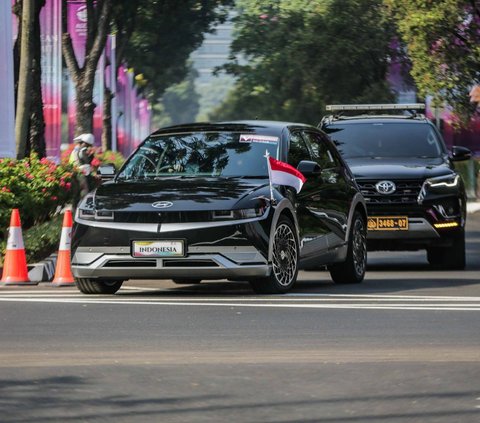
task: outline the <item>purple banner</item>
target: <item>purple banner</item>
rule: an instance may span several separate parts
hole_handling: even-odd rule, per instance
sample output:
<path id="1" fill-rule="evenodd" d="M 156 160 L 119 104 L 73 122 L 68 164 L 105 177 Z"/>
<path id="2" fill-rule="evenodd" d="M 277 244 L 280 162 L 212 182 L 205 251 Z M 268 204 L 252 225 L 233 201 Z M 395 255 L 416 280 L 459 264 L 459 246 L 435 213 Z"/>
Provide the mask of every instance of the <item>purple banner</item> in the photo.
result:
<path id="1" fill-rule="evenodd" d="M 41 37 L 41 48 L 42 86 L 43 108 L 45 123 L 45 131 L 46 151 L 47 157 L 54 160 L 60 157 L 60 151 L 62 131 L 61 110 L 62 92 L 62 63 L 61 40 L 61 10 L 62 4 L 61 0 L 47 0 L 45 5 L 42 9 L 40 15 Z"/>

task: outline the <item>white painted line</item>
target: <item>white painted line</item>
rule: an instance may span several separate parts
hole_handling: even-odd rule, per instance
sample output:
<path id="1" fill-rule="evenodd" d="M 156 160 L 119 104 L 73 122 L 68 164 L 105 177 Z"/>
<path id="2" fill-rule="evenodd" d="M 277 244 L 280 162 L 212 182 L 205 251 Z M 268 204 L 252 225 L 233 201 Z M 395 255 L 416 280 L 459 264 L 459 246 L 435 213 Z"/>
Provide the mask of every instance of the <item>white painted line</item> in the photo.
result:
<path id="1" fill-rule="evenodd" d="M 394 302 L 404 301 L 427 303 L 432 301 L 437 302 L 478 302 L 480 306 L 480 297 L 452 297 L 420 296 L 416 297 L 394 296 L 389 297 L 385 296 L 379 297 L 363 295 L 356 296 L 332 295 L 325 297 L 305 298 L 281 296 L 277 297 L 255 297 L 251 298 L 247 297 L 210 297 L 185 297 L 165 298 L 163 294 L 156 297 L 142 297 L 142 301 L 159 301 L 159 300 L 171 302 L 221 302 L 228 301 L 253 302 L 295 302 L 299 303 L 318 302 Z M 130 301 L 133 297 L 127 294 L 123 295 L 119 294 L 115 295 L 100 295 L 90 296 L 79 293 L 64 293 L 54 294 L 48 293 L 36 295 L 32 293 L 23 293 L 19 294 L 7 293 L 0 294 L 0 298 L 80 298 L 84 298 L 87 302 L 89 299 L 102 298 L 123 301 Z"/>
<path id="2" fill-rule="evenodd" d="M 111 304 L 134 305 L 165 305 L 188 306 L 227 307 L 250 308 L 254 307 L 261 308 L 293 308 L 316 309 L 351 309 L 374 310 L 394 310 L 443 311 L 480 311 L 480 304 L 463 304 L 460 306 L 434 304 L 427 306 L 412 306 L 408 304 L 382 305 L 358 304 L 262 304 L 226 303 L 174 302 L 161 301 L 157 302 L 147 301 L 120 301 L 116 299 L 107 300 L 75 299 L 31 298 L 20 299 L 16 298 L 0 298 L 0 301 L 7 302 L 28 302 L 51 303 L 94 304 Z"/>

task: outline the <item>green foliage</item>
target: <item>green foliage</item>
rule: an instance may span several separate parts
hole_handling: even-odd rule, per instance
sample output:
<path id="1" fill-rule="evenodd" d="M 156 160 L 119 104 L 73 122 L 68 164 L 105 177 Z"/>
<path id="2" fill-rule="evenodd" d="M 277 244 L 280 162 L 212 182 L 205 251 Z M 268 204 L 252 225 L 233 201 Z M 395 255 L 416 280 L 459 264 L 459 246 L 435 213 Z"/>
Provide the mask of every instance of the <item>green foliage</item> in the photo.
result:
<path id="1" fill-rule="evenodd" d="M 209 121 L 210 119 L 210 114 L 224 101 L 234 84 L 234 80 L 232 77 L 225 75 L 219 75 L 210 82 L 197 85 L 196 89 L 200 97 L 199 102 L 199 111 L 196 120 L 200 122 Z"/>
<path id="2" fill-rule="evenodd" d="M 170 122 L 173 125 L 183 123 L 194 122 L 199 109 L 199 95 L 196 91 L 194 81 L 197 75 L 196 71 L 192 67 L 186 79 L 180 83 L 172 86 L 167 89 L 164 94 L 161 101 L 164 106 L 164 113 L 168 114 Z"/>
<path id="3" fill-rule="evenodd" d="M 468 92 L 473 84 L 480 82 L 480 6 L 478 1 L 466 0 L 405 0 L 401 2 L 394 0 L 384 0 L 397 23 L 399 31 L 407 48 L 407 53 L 412 63 L 411 74 L 415 81 L 421 96 L 432 95 L 436 104 L 440 104 L 444 101 L 451 105 L 459 117 L 461 124 L 466 125 L 474 110 L 474 106 L 470 103 Z"/>
<path id="4" fill-rule="evenodd" d="M 323 113 L 324 105 L 331 102 L 355 103 L 359 100 L 390 101 L 394 97 L 384 82 L 387 69 L 387 62 L 392 32 L 380 0 L 279 0 L 273 1 L 239 0 L 241 12 L 236 20 L 236 35 L 232 47 L 232 57 L 245 57 L 248 61 L 246 65 L 235 59 L 223 67 L 226 72 L 238 78 L 235 88 L 226 101 L 213 116 L 218 119 L 247 118 L 290 120 L 318 123 Z"/>
<path id="5" fill-rule="evenodd" d="M 231 5 L 234 0 L 140 0 L 133 2 L 129 0 L 117 0 L 115 4 L 115 25 L 120 46 L 119 51 L 119 57 L 124 57 L 129 64 L 142 73 L 146 82 L 143 88 L 144 92 L 155 100 L 163 94 L 167 87 L 180 82 L 186 77 L 189 69 L 187 63 L 190 53 L 200 46 L 206 33 L 211 31 L 214 25 L 224 20 L 226 16 L 226 6 Z"/>

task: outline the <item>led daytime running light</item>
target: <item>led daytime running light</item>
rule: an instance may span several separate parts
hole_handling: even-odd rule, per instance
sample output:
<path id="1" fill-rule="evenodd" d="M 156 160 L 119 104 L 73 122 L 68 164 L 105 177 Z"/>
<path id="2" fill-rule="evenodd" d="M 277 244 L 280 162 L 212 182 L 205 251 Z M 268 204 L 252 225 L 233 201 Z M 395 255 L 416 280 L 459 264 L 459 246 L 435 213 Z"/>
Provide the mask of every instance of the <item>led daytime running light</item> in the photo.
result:
<path id="1" fill-rule="evenodd" d="M 443 223 L 434 223 L 434 227 L 438 229 L 449 228 L 457 227 L 460 225 L 456 222 L 447 222 Z"/>

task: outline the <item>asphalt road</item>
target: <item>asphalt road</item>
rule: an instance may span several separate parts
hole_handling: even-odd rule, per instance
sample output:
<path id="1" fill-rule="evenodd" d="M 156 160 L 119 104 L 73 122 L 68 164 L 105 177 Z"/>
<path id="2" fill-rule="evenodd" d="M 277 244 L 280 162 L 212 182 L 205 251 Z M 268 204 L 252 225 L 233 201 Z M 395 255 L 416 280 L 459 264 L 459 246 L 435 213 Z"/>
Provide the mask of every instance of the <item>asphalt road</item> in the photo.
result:
<path id="1" fill-rule="evenodd" d="M 34 287 L 0 287 L 0 422 L 394 422 L 480 422 L 480 213 L 469 216 L 467 236 L 467 270 L 460 272 L 440 272 L 429 269 L 424 253 L 371 253 L 366 281 L 358 286 L 335 286 L 325 272 L 302 272 L 295 292 L 281 297 L 263 297 L 254 295 L 246 283 L 214 282 L 191 286 L 176 286 L 168 281 L 131 281 L 115 296 L 82 296 L 73 288 L 52 288 L 45 284 Z"/>

